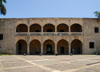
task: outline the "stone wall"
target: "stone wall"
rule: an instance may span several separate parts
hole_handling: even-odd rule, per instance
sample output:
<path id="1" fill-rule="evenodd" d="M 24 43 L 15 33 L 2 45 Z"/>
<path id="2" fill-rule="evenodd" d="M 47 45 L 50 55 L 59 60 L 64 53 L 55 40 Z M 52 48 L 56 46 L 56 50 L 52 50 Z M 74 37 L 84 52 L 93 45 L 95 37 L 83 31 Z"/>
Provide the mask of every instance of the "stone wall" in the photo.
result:
<path id="1" fill-rule="evenodd" d="M 36 39 L 37 40 L 42 44 L 47 40 L 52 40 L 57 47 L 58 40 L 59 41 L 63 39 L 67 41 L 68 43 L 69 48 L 70 46 L 72 41 L 76 39 L 80 40 L 82 43 L 82 53 L 84 54 L 89 53 L 93 53 L 96 49 L 99 45 L 100 46 L 100 20 L 98 20 L 95 18 L 96 19 L 90 18 L 24 18 L 18 19 L 18 18 L 16 19 L 0 19 L 0 34 L 3 34 L 3 40 L 0 40 L 0 44 L 1 48 L 0 47 L 0 52 L 5 53 L 11 53 L 16 54 L 16 45 L 19 40 L 21 40 L 21 39 L 26 41 L 27 42 L 27 46 L 29 45 L 31 41 Z M 41 31 L 43 30 L 43 26 L 49 23 L 54 25 L 55 27 L 55 32 L 56 30 L 55 34 L 57 31 L 57 27 L 58 25 L 63 23 L 67 25 L 69 27 L 69 31 L 68 29 L 69 33 L 71 31 L 70 29 L 71 25 L 76 24 L 76 23 L 81 25 L 82 27 L 82 29 L 83 35 L 68 35 L 64 36 L 66 35 L 59 36 L 61 35 L 57 36 L 59 35 L 51 36 L 16 36 L 16 28 L 19 24 L 23 24 L 27 25 L 28 29 L 28 33 L 30 29 L 30 27 L 32 24 L 36 24 L 35 23 L 40 25 L 41 27 Z M 89 47 L 89 42 L 95 42 L 95 48 L 91 49 Z M 99 33 L 95 33 L 94 30 L 95 27 L 99 27 Z"/>
<path id="2" fill-rule="evenodd" d="M 97 47 L 100 46 L 100 19 L 91 19 L 85 18 L 84 20 L 83 18 L 84 26 L 83 25 L 84 33 L 84 46 L 83 49 L 84 47 L 83 52 L 86 53 L 94 53 L 95 52 Z M 95 48 L 91 49 L 93 48 L 89 48 L 89 42 L 94 42 L 95 46 Z M 94 27 L 95 29 L 95 27 L 99 27 L 99 33 L 95 33 Z"/>
<path id="3" fill-rule="evenodd" d="M 14 53 L 14 44 L 15 46 L 14 41 L 14 31 L 15 27 L 14 29 L 15 20 L 13 19 L 1 19 L 0 22 L 0 34 L 3 34 L 3 40 L 0 40 L 1 49 L 0 50 L 2 53 Z"/>

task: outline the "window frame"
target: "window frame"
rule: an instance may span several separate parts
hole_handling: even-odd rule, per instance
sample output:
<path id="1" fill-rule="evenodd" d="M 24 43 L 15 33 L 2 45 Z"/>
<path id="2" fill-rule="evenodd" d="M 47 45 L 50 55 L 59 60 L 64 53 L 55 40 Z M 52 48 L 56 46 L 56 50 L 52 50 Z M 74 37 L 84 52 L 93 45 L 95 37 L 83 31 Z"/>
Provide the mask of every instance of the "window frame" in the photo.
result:
<path id="1" fill-rule="evenodd" d="M 3 40 L 3 34 L 0 34 L 0 40 Z"/>
<path id="2" fill-rule="evenodd" d="M 95 42 L 89 42 L 89 47 L 90 49 L 94 49 L 95 48 Z M 93 44 L 92 43 L 93 43 Z M 91 45 L 92 44 L 92 45 Z"/>
<path id="3" fill-rule="evenodd" d="M 95 27 L 94 30 L 95 33 L 99 33 L 99 27 Z M 97 28 L 97 32 L 96 30 Z"/>

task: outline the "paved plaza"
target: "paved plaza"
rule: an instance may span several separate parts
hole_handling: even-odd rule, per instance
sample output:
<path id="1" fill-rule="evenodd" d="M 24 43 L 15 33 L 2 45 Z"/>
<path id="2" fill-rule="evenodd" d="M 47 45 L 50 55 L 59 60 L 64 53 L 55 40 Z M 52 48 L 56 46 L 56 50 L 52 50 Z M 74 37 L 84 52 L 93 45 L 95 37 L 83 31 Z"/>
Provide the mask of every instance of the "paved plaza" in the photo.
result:
<path id="1" fill-rule="evenodd" d="M 11 56 L 0 56 L 0 72 L 100 72 L 100 55 L 72 55 L 74 56 L 66 55 L 57 55 L 59 56 L 51 55 L 44 55 L 40 56 L 36 55 L 25 55 L 27 56 L 19 55 L 13 55 Z"/>

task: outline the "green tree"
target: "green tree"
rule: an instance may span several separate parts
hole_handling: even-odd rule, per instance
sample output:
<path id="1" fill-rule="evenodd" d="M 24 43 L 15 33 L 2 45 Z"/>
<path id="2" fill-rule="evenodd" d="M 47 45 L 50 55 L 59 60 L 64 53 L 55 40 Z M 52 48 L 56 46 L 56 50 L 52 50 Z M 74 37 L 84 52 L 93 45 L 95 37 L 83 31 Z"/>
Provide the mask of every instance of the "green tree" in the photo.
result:
<path id="1" fill-rule="evenodd" d="M 95 11 L 94 13 L 97 18 L 100 18 L 100 12 L 99 11 Z"/>
<path id="2" fill-rule="evenodd" d="M 0 13 L 4 15 L 6 14 L 6 8 L 3 3 L 7 3 L 7 1 L 5 0 L 0 0 Z"/>

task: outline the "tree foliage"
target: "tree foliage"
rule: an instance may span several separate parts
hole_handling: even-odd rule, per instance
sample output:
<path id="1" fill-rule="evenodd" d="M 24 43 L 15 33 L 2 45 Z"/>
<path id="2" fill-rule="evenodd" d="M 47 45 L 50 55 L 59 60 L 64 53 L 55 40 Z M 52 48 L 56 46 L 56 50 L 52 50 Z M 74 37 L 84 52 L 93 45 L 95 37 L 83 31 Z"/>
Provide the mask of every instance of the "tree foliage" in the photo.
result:
<path id="1" fill-rule="evenodd" d="M 99 11 L 95 11 L 94 13 L 97 18 L 100 18 L 100 12 Z"/>
<path id="2" fill-rule="evenodd" d="M 7 3 L 7 1 L 5 0 L 0 0 L 0 13 L 4 15 L 6 14 L 6 8 L 4 4 L 2 3 Z"/>

